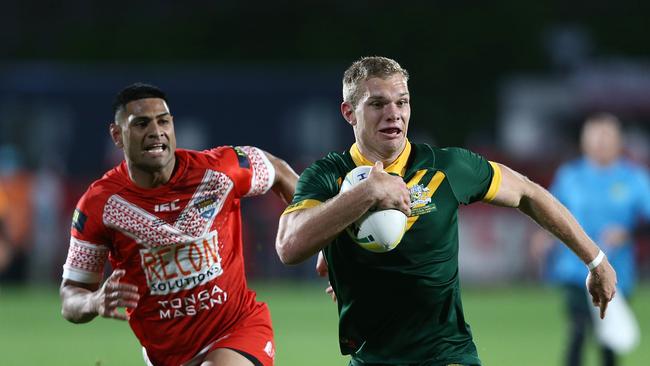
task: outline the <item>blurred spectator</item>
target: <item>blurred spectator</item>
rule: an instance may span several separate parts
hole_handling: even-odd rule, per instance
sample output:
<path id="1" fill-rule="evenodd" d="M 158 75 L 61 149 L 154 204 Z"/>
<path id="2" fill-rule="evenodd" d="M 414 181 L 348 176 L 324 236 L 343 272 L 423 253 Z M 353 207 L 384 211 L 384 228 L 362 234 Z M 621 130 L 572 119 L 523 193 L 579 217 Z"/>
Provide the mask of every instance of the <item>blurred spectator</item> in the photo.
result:
<path id="1" fill-rule="evenodd" d="M 4 191 L 2 186 L 0 184 L 0 275 L 4 272 L 8 265 L 11 258 L 11 249 L 9 241 L 7 235 L 5 225 L 6 219 L 5 219 L 8 208 L 8 199 Z"/>
<path id="2" fill-rule="evenodd" d="M 3 192 L 0 205 L 0 220 L 2 228 L 0 234 L 0 277 L 0 281 L 21 281 L 25 279 L 26 273 L 26 265 L 28 252 L 31 242 L 31 225 L 32 211 L 31 198 L 32 176 L 28 171 L 21 169 L 20 159 L 17 150 L 9 145 L 0 146 L 0 188 Z"/>
<path id="3" fill-rule="evenodd" d="M 635 266 L 633 232 L 640 218 L 650 218 L 650 181 L 647 170 L 622 157 L 622 134 L 619 120 L 611 114 L 600 114 L 587 119 L 582 131 L 581 143 L 584 156 L 560 166 L 550 190 L 573 214 L 587 233 L 601 248 L 606 253 L 618 276 L 618 296 L 631 297 L 635 282 Z M 577 366 L 582 365 L 582 352 L 587 329 L 594 326 L 585 289 L 585 279 L 589 270 L 563 245 L 551 246 L 552 241 L 538 232 L 533 239 L 533 255 L 537 258 L 551 248 L 547 261 L 550 279 L 564 285 L 569 322 L 570 339 L 566 356 L 566 365 Z M 616 355 L 607 346 L 601 345 L 603 365 L 616 365 Z"/>
<path id="4" fill-rule="evenodd" d="M 63 209 L 64 199 L 63 186 L 61 177 L 62 165 L 55 157 L 47 157 L 33 174 L 31 195 L 32 199 L 32 226 L 39 229 L 33 231 L 29 248 L 30 254 L 27 259 L 27 269 L 26 278 L 32 283 L 53 283 L 57 276 L 60 263 L 58 254 L 67 243 L 67 232 L 69 216 Z"/>

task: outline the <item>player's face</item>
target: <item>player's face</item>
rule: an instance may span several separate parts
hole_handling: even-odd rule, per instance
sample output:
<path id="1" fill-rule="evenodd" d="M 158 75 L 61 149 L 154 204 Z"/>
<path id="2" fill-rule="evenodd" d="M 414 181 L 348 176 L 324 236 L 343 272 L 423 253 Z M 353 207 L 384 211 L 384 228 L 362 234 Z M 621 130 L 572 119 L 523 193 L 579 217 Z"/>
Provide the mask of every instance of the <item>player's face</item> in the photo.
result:
<path id="1" fill-rule="evenodd" d="M 366 156 L 375 158 L 390 159 L 395 158 L 404 148 L 410 116 L 410 97 L 406 79 L 400 74 L 395 74 L 385 79 L 379 78 L 371 78 L 362 82 L 361 86 L 364 91 L 354 110 L 350 110 L 346 116 L 346 108 L 342 107 L 344 115 L 348 121 L 354 128 L 356 140 L 363 152 L 375 156 Z"/>
<path id="2" fill-rule="evenodd" d="M 173 119 L 164 100 L 157 98 L 147 98 L 128 102 L 119 123 L 121 132 L 120 141 L 130 168 L 152 173 L 162 171 L 171 173 L 175 163 L 175 153 L 176 143 Z"/>

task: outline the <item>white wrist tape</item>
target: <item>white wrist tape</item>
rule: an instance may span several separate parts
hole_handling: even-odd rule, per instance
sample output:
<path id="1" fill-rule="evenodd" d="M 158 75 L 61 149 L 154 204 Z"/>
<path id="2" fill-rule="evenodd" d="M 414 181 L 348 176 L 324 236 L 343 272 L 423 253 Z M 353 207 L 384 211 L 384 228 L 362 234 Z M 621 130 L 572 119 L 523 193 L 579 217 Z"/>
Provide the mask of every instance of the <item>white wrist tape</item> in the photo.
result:
<path id="1" fill-rule="evenodd" d="M 587 264 L 587 267 L 590 271 L 596 268 L 602 261 L 605 256 L 604 252 L 601 249 L 595 259 L 591 262 Z"/>

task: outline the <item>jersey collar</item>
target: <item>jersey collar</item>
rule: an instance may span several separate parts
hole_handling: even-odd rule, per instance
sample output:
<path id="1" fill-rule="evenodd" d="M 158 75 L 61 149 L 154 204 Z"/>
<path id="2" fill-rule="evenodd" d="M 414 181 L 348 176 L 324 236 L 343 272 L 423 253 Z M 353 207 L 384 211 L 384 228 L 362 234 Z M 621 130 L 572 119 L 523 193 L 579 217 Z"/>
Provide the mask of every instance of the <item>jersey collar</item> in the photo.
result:
<path id="1" fill-rule="evenodd" d="M 406 167 L 411 150 L 411 145 L 407 138 L 405 146 L 403 150 L 397 158 L 391 163 L 387 166 L 383 168 L 385 172 L 397 174 L 403 177 L 406 171 Z M 363 156 L 359 150 L 357 143 L 354 143 L 349 150 L 351 157 L 354 162 L 356 166 L 361 166 L 366 165 L 373 166 L 374 162 L 369 161 L 368 159 Z"/>

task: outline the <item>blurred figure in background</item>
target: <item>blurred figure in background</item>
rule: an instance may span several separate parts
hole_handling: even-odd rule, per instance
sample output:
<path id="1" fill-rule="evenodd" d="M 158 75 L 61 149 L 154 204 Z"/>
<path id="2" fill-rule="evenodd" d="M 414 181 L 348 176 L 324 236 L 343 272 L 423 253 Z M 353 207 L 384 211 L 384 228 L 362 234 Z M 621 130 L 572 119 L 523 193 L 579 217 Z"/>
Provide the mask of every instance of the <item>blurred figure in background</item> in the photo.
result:
<path id="1" fill-rule="evenodd" d="M 0 236 L 0 282 L 23 282 L 27 275 L 27 264 L 32 247 L 33 229 L 33 200 L 32 193 L 34 177 L 29 170 L 24 168 L 19 150 L 11 145 L 1 145 L 0 150 L 0 197 Z"/>
<path id="2" fill-rule="evenodd" d="M 3 189 L 2 185 L 0 185 L 0 274 L 2 274 L 8 266 L 11 258 L 11 249 L 10 245 L 6 231 L 6 221 L 5 217 L 8 209 L 8 199 Z"/>
<path id="3" fill-rule="evenodd" d="M 588 234 L 606 254 L 617 273 L 619 294 L 629 298 L 632 293 L 635 282 L 635 251 L 632 234 L 640 218 L 648 219 L 650 215 L 650 182 L 647 170 L 622 157 L 622 133 L 619 120 L 611 114 L 599 114 L 586 119 L 581 136 L 581 146 L 584 156 L 560 166 L 550 190 L 573 214 Z M 569 343 L 566 356 L 566 366 L 582 366 L 582 357 L 587 329 L 594 326 L 583 282 L 588 272 L 583 263 L 562 245 L 552 246 L 553 242 L 545 233 L 538 232 L 533 239 L 533 258 L 541 258 L 548 251 L 548 266 L 550 278 L 564 285 L 569 322 Z M 603 365 L 617 365 L 616 356 L 613 350 L 601 344 Z"/>

